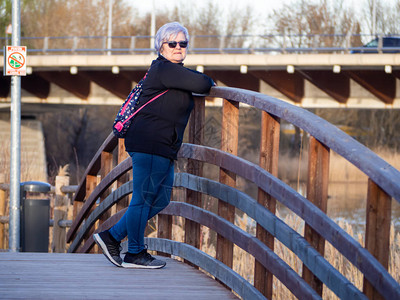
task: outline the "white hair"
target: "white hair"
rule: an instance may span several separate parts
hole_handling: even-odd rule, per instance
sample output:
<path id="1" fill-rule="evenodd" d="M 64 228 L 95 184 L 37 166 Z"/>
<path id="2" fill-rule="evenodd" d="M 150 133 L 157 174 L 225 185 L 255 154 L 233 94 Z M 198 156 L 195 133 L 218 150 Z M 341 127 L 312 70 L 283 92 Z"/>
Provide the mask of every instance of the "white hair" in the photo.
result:
<path id="1" fill-rule="evenodd" d="M 155 49 L 159 55 L 163 44 L 163 42 L 167 42 L 170 38 L 174 39 L 181 31 L 185 36 L 185 40 L 189 41 L 189 34 L 187 29 L 179 23 L 177 22 L 170 22 L 172 23 L 167 23 L 161 27 L 159 29 L 156 34 L 154 44 Z"/>

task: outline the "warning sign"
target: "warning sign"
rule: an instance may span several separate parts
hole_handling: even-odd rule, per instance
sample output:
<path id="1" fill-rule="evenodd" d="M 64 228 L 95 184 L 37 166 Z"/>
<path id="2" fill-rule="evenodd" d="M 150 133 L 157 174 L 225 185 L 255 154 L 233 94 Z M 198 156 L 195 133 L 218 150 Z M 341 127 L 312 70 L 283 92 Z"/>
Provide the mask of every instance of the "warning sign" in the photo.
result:
<path id="1" fill-rule="evenodd" d="M 5 70 L 4 75 L 9 76 L 15 75 L 20 76 L 26 76 L 26 46 L 6 46 L 5 57 L 4 55 L 5 61 Z"/>

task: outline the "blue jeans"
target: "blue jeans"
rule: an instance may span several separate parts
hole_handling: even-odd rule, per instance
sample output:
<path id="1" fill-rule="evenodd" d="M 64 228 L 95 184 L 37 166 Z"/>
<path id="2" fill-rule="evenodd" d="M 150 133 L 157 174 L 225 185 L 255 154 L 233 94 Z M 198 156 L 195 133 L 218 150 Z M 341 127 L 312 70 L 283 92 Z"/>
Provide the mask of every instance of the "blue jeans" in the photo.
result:
<path id="1" fill-rule="evenodd" d="M 133 183 L 133 190 L 131 202 L 126 212 L 117 224 L 114 225 L 109 231 L 116 240 L 120 241 L 128 235 L 128 252 L 133 254 L 138 253 L 144 249 L 144 233 L 147 221 L 157 214 L 169 204 L 172 188 L 174 176 L 174 161 L 157 155 L 135 152 L 128 152 L 132 159 Z"/>

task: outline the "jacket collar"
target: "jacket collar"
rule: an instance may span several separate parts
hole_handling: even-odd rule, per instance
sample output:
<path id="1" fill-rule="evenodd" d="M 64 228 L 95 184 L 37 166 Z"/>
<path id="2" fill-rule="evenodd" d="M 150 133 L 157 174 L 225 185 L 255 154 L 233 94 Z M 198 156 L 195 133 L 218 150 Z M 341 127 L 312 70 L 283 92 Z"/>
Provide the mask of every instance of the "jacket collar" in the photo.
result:
<path id="1" fill-rule="evenodd" d="M 170 61 L 166 58 L 161 54 L 160 53 L 157 59 L 157 60 L 164 61 Z M 181 63 L 178 63 L 178 64 L 183 66 L 185 64 Z"/>

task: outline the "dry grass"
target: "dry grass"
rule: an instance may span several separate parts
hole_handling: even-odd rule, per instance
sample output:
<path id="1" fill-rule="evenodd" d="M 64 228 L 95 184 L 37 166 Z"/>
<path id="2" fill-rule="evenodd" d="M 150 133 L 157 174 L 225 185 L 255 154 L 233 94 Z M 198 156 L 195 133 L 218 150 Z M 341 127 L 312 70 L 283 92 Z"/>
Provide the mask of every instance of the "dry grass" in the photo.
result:
<path id="1" fill-rule="evenodd" d="M 33 180 L 44 180 L 40 177 L 41 172 L 37 170 L 33 167 L 35 164 L 35 158 L 27 155 L 23 150 L 21 153 L 20 180 L 21 182 Z M 10 177 L 10 140 L 5 140 L 1 142 L 0 153 L 0 173 L 4 174 L 6 179 L 5 183 L 9 183 Z"/>

